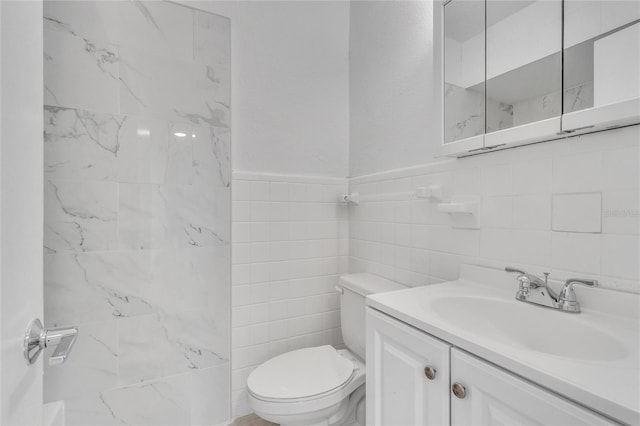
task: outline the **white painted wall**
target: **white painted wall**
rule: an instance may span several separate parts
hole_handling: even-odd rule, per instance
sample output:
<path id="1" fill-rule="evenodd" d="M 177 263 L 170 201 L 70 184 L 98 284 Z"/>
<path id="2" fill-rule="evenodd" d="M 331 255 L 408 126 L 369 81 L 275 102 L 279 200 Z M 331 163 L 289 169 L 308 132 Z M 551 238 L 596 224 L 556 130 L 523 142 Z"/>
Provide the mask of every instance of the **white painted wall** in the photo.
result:
<path id="1" fill-rule="evenodd" d="M 423 163 L 431 158 L 436 149 L 439 136 L 438 94 L 440 89 L 435 86 L 433 36 L 432 24 L 433 5 L 432 1 L 351 1 L 350 21 L 350 175 L 355 176 Z"/>
<path id="2" fill-rule="evenodd" d="M 42 2 L 2 1 L 0 5 L 0 51 L 1 55 L 0 70 L 0 203 L 2 207 L 0 225 L 0 292 L 1 296 L 0 335 L 1 347 L 0 380 L 0 424 L 31 425 L 42 423 L 42 357 L 32 366 L 26 366 L 22 351 L 24 333 L 31 320 L 43 315 L 43 297 L 42 280 L 43 270 L 42 249 L 43 227 L 43 154 L 42 139 L 43 129 L 42 106 L 43 98 L 42 75 L 43 63 Z"/>
<path id="3" fill-rule="evenodd" d="M 232 48 L 233 170 L 289 174 L 345 177 L 348 173 L 349 118 L 349 82 L 348 71 L 349 3 L 345 1 L 265 1 L 261 2 L 241 1 L 235 2 L 181 1 L 186 5 L 230 17 L 232 29 Z"/>

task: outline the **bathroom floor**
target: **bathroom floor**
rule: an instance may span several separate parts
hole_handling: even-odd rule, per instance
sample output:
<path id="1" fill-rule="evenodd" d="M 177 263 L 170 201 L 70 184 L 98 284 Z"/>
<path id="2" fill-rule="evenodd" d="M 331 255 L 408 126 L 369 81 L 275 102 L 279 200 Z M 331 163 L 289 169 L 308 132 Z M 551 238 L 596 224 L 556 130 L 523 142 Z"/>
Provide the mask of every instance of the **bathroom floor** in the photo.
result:
<path id="1" fill-rule="evenodd" d="M 268 426 L 277 425 L 277 424 L 267 421 L 252 413 L 252 414 L 237 418 L 234 422 L 228 426 Z"/>
<path id="2" fill-rule="evenodd" d="M 271 426 L 273 425 L 278 426 L 277 424 L 267 421 L 252 413 L 252 414 L 237 418 L 234 422 L 227 426 Z M 346 426 L 361 426 L 355 421 L 351 421 L 353 422 L 343 425 Z"/>

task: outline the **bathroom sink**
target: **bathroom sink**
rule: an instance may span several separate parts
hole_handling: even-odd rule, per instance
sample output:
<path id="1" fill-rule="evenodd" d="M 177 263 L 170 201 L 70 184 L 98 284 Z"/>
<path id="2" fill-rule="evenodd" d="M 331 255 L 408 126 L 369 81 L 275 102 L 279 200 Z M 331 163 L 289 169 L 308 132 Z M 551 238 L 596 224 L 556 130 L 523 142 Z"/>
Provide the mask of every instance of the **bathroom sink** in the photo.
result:
<path id="1" fill-rule="evenodd" d="M 447 296 L 431 299 L 430 308 L 445 321 L 475 335 L 483 335 L 500 342 L 553 356 L 591 361 L 607 361 L 624 358 L 629 354 L 623 343 L 585 321 L 585 316 L 569 314 L 523 303 L 516 300 L 473 296 Z"/>
<path id="2" fill-rule="evenodd" d="M 582 309 L 580 313 L 570 313 L 514 299 L 519 285 L 513 277 L 502 270 L 474 265 L 461 265 L 459 280 L 374 295 L 367 298 L 368 306 L 524 378 L 575 401 L 582 401 L 591 409 L 628 424 L 639 424 L 640 412 L 640 299 L 638 295 L 613 291 L 602 288 L 576 288 L 576 295 Z M 564 284 L 559 281 L 549 280 L 550 287 L 557 290 Z"/>

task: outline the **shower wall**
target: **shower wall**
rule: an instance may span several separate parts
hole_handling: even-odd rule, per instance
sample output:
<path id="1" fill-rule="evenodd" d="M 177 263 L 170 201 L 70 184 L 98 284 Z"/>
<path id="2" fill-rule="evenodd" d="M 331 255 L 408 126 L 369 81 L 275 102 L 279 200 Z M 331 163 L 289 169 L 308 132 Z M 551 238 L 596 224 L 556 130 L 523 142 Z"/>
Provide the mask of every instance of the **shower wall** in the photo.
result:
<path id="1" fill-rule="evenodd" d="M 228 19 L 167 2 L 74 2 L 44 1 L 44 39 L 45 265 L 45 324 L 50 327 L 78 324 L 81 334 L 66 364 L 45 367 L 45 401 L 66 400 L 67 424 L 218 424 L 229 419 L 230 291 L 230 27 Z"/>

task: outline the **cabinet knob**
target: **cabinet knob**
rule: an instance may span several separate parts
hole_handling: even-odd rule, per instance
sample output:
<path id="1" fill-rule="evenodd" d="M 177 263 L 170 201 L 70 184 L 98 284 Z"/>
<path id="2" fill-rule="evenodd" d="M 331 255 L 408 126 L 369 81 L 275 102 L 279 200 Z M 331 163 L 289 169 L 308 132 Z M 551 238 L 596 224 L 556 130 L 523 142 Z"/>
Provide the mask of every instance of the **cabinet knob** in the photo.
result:
<path id="1" fill-rule="evenodd" d="M 452 386 L 452 391 L 455 396 L 460 399 L 464 399 L 466 395 L 466 387 L 459 383 L 454 383 Z"/>
<path id="2" fill-rule="evenodd" d="M 434 380 L 436 376 L 436 369 L 430 366 L 428 366 L 424 368 L 424 373 L 428 380 Z"/>

